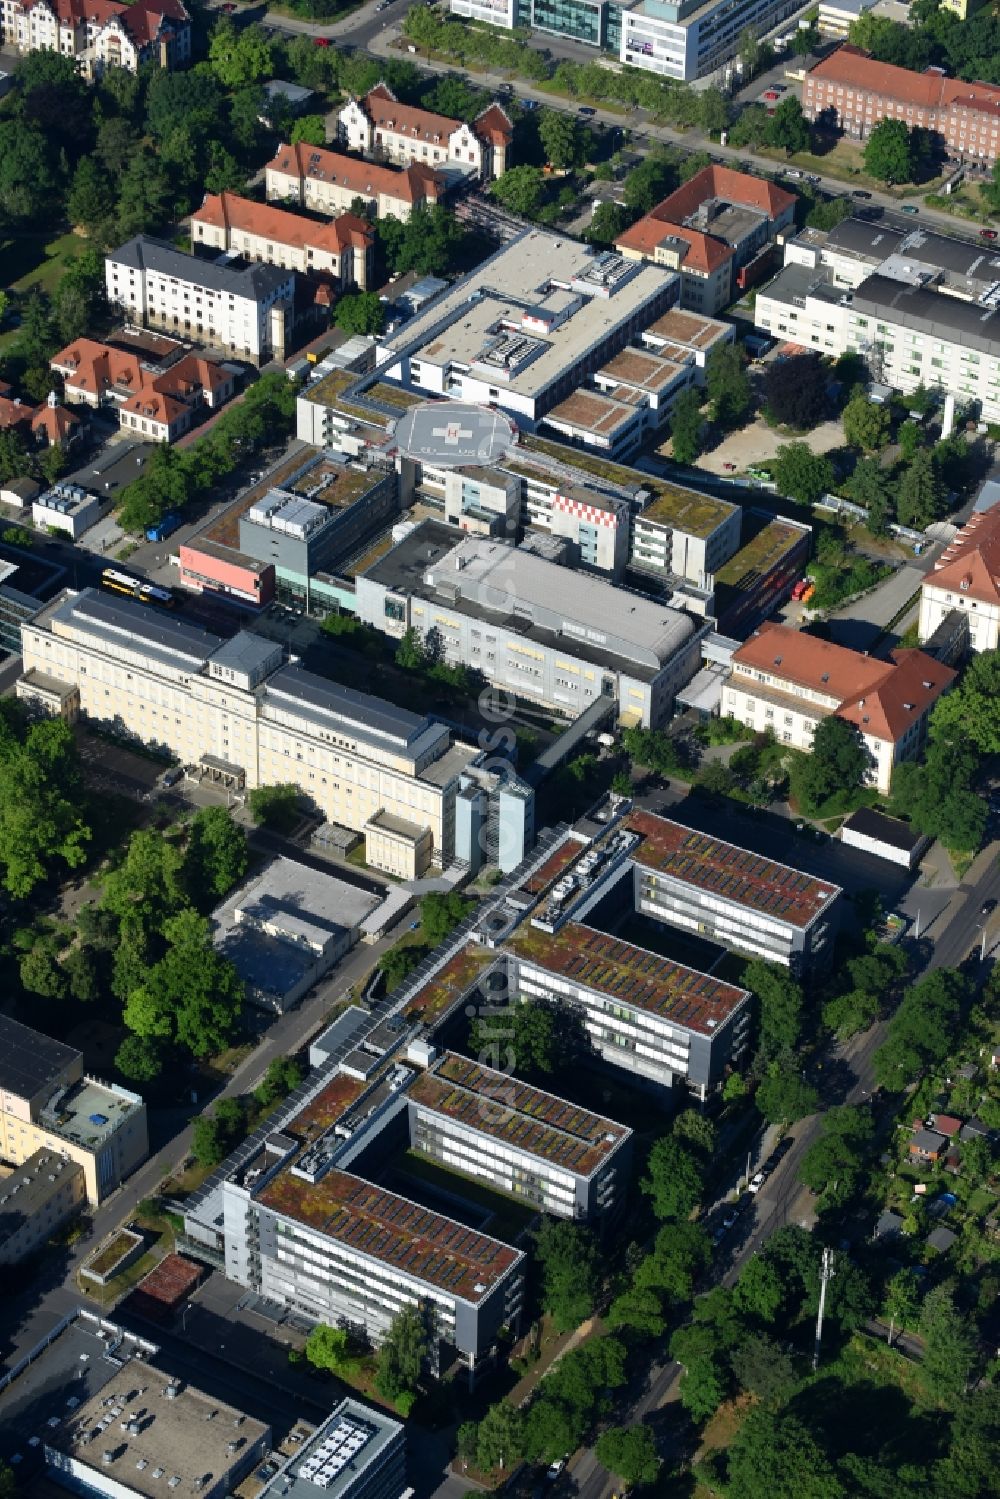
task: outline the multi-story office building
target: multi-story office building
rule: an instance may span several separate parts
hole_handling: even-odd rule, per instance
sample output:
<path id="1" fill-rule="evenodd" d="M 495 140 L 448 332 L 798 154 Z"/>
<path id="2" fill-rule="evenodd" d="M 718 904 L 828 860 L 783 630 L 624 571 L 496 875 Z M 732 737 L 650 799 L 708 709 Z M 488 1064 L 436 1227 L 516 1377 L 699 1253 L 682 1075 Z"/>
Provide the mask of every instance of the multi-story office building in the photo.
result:
<path id="1" fill-rule="evenodd" d="M 497 178 L 504 173 L 513 133 L 512 122 L 498 103 L 493 103 L 470 124 L 400 102 L 386 83 L 381 82 L 361 99 L 350 98 L 338 113 L 338 136 L 345 149 L 404 167 L 414 163 L 442 170 L 451 168 L 471 177 Z"/>
<path id="2" fill-rule="evenodd" d="M 675 80 L 690 81 L 725 68 L 736 56 L 740 38 L 748 26 L 761 36 L 802 8 L 795 0 L 450 0 L 452 14 L 509 29 L 520 25 L 612 52 L 626 65 L 652 71 Z"/>
<path id="3" fill-rule="evenodd" d="M 632 520 L 631 565 L 638 570 L 660 577 L 684 578 L 707 592 L 712 589 L 715 572 L 736 553 L 740 540 L 742 511 L 740 507 L 719 499 L 663 483 Z"/>
<path id="4" fill-rule="evenodd" d="M 0 41 L 11 50 L 23 54 L 43 49 L 74 58 L 81 72 L 88 78 L 100 78 L 107 69 L 121 68 L 136 74 L 142 65 L 171 69 L 183 66 L 191 60 L 191 17 L 180 0 L 139 0 L 132 5 L 114 0 L 0 0 Z"/>
<path id="5" fill-rule="evenodd" d="M 629 1172 L 631 1130 L 529 1085 L 512 1076 L 449 1051 L 418 1078 L 407 1091 L 411 1148 L 452 1169 L 483 1180 L 553 1216 L 593 1222 L 609 1217 L 621 1203 Z"/>
<path id="6" fill-rule="evenodd" d="M 722 1082 L 727 1067 L 737 1064 L 749 1041 L 750 993 L 586 925 L 570 920 L 551 933 L 523 924 L 507 942 L 511 986 L 523 1000 L 548 1000 L 578 1011 L 594 1048 L 606 1062 L 663 1087 L 686 1086 L 703 1099 Z"/>
<path id="7" fill-rule="evenodd" d="M 313 482 L 272 490 L 253 504 L 239 519 L 239 550 L 249 556 L 274 565 L 279 585 L 285 581 L 308 593 L 310 576 L 355 551 L 366 536 L 389 524 L 398 512 L 397 475 L 377 469 L 351 469 L 322 459 L 312 468 Z M 307 487 L 317 498 L 306 498 L 304 491 Z"/>
<path id="8" fill-rule="evenodd" d="M 191 215 L 191 243 L 239 255 L 246 260 L 264 262 L 305 274 L 310 273 L 331 277 L 340 288 L 367 289 L 373 271 L 375 235 L 372 225 L 354 213 L 345 213 L 325 224 L 271 205 L 258 203 L 234 193 L 224 192 L 218 195 L 206 195 L 202 206 Z"/>
<path id="9" fill-rule="evenodd" d="M 208 343 L 255 363 L 283 355 L 292 326 L 294 274 L 276 266 L 257 264 L 240 269 L 187 255 L 168 243 L 140 234 L 106 257 L 106 292 L 111 306 L 145 327 L 160 328 L 177 336 Z"/>
<path id="10" fill-rule="evenodd" d="M 528 430 L 678 301 L 679 280 L 671 273 L 538 230 L 528 230 L 502 248 L 384 341 L 386 354 L 382 378 L 453 400 L 500 407 Z"/>
<path id="11" fill-rule="evenodd" d="M 472 1371 L 489 1355 L 501 1326 L 517 1327 L 521 1306 L 524 1256 L 520 1251 L 363 1179 L 348 1169 L 360 1130 L 365 1141 L 397 1119 L 405 1135 L 409 1069 L 400 1068 L 370 1085 L 342 1073 L 320 1080 L 320 1085 L 267 1142 L 263 1151 L 224 1184 L 226 1276 L 315 1321 L 358 1328 L 378 1344 L 400 1309 L 420 1307 L 432 1335 L 434 1363 L 440 1343 L 454 1347 Z"/>
<path id="12" fill-rule="evenodd" d="M 423 641 L 431 636 L 447 661 L 477 667 L 490 681 L 527 700 L 573 718 L 602 695 L 616 700 L 620 721 L 656 728 L 671 714 L 675 693 L 692 678 L 700 663 L 701 640 L 709 630 L 685 613 L 494 540 L 468 539 L 456 545 L 453 531 L 437 522 L 423 522 L 357 579 L 356 606 L 361 620 L 397 637 L 412 628 Z"/>
<path id="13" fill-rule="evenodd" d="M 564 460 L 551 458 L 552 448 L 520 447 L 506 465 L 519 478 L 521 521 L 525 528 L 556 537 L 570 543 L 572 559 L 579 565 L 618 577 L 627 564 L 633 488 L 628 485 L 629 471 L 622 469 L 620 484 L 612 467 L 602 476 L 574 466 L 574 455 L 567 453 Z"/>
<path id="14" fill-rule="evenodd" d="M 937 560 L 922 582 L 918 639 L 928 642 L 948 616 L 957 611 L 966 620 L 968 647 L 975 653 L 1000 649 L 1000 506 L 984 511 L 975 511 Z"/>
<path id="15" fill-rule="evenodd" d="M 461 773 L 478 752 L 472 746 L 452 745 L 448 728 L 283 662 L 283 647 L 244 630 L 227 642 L 199 627 L 151 613 L 144 605 L 87 591 L 64 594 L 24 627 L 24 674 L 17 688 L 21 698 L 51 710 L 54 701 L 70 719 L 79 715 L 170 751 L 199 775 L 248 789 L 292 781 L 332 822 L 360 831 L 380 812 L 403 823 L 413 852 L 409 876 L 418 875 L 417 854 L 448 862 L 454 855 L 455 805 Z"/>
<path id="16" fill-rule="evenodd" d="M 765 179 L 724 166 L 711 165 L 696 174 L 617 238 L 615 247 L 626 257 L 650 261 L 679 273 L 681 280 L 680 307 L 711 316 L 727 304 L 742 285 L 738 276 L 775 237 L 793 223 L 796 196 Z"/>
<path id="17" fill-rule="evenodd" d="M 327 215 L 340 215 L 354 211 L 359 198 L 377 218 L 391 216 L 407 221 L 413 208 L 438 202 L 444 191 L 443 178 L 430 167 L 412 162 L 406 169 L 380 165 L 300 142 L 281 146 L 264 173 L 267 201 L 301 206 Z"/>
<path id="18" fill-rule="evenodd" d="M 737 846 L 645 811 L 632 811 L 624 825 L 641 839 L 631 856 L 634 866 L 636 910 L 657 920 L 800 972 L 813 969 L 830 954 L 839 919 L 840 887 Z"/>
<path id="19" fill-rule="evenodd" d="M 695 385 L 705 386 L 707 361 L 714 349 L 734 341 L 735 327 L 731 324 L 690 312 L 673 309 L 641 333 L 641 341 L 644 346 L 677 363 L 687 363 L 693 365 Z"/>
<path id="20" fill-rule="evenodd" d="M 854 725 L 869 756 L 868 782 L 888 794 L 896 764 L 917 756 L 925 741 L 928 715 L 940 696 L 951 687 L 957 674 L 922 651 L 892 651 L 890 661 L 877 660 L 784 625 L 765 623 L 733 654 L 731 672 L 723 690 L 723 712 L 759 732 L 771 731 L 779 741 L 810 753 L 817 723 L 833 714 Z"/>
<path id="21" fill-rule="evenodd" d="M 77 1163 L 83 1170 L 87 1203 L 97 1205 L 116 1189 L 146 1157 L 148 1150 L 146 1111 L 142 1098 L 116 1085 L 106 1084 L 84 1074 L 82 1053 L 0 1015 L 0 1158 L 19 1167 L 42 1149 L 51 1150 Z"/>
<path id="22" fill-rule="evenodd" d="M 468 864 L 473 874 L 487 864 L 506 872 L 515 869 L 535 844 L 535 790 L 518 776 L 502 753 L 493 757 L 485 750 L 462 771 L 456 807 L 455 858 Z"/>
<path id="23" fill-rule="evenodd" d="M 85 1180 L 82 1166 L 65 1155 L 43 1146 L 17 1166 L 16 1170 L 0 1180 L 0 1267 L 14 1265 L 34 1254 L 40 1254 L 55 1232 L 82 1208 L 85 1196 Z"/>
<path id="24" fill-rule="evenodd" d="M 897 119 L 933 134 L 948 151 L 964 160 L 991 166 L 1000 154 L 1000 85 L 952 79 L 935 69 L 920 73 L 876 60 L 856 47 L 845 44 L 816 63 L 804 77 L 802 109 L 808 119 L 828 121 L 850 136 L 863 140 L 882 119 Z"/>
<path id="25" fill-rule="evenodd" d="M 406 1458 L 404 1425 L 383 1412 L 349 1397 L 341 1400 L 319 1427 L 310 1432 L 257 1493 L 257 1499 L 316 1499 L 317 1487 L 330 1499 L 401 1499 L 406 1491 Z"/>

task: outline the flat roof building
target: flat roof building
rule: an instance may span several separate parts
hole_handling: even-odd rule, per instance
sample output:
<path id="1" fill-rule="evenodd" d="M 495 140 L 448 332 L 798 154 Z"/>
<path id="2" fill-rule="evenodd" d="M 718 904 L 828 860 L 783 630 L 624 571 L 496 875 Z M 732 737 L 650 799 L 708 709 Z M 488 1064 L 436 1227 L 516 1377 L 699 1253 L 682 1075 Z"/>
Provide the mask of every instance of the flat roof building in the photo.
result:
<path id="1" fill-rule="evenodd" d="M 629 1166 L 631 1130 L 455 1052 L 448 1052 L 416 1079 L 407 1092 L 411 1148 L 558 1217 L 589 1221 L 604 1220 L 620 1207 Z"/>
<path id="2" fill-rule="evenodd" d="M 213 913 L 213 946 L 235 966 L 246 987 L 248 1001 L 262 1008 L 281 1012 L 291 1007 L 357 943 L 364 918 L 379 904 L 379 898 L 334 876 L 281 856 L 224 901 Z"/>
<path id="3" fill-rule="evenodd" d="M 339 1402 L 332 1412 L 262 1487 L 256 1499 L 316 1499 L 317 1487 L 331 1499 L 401 1499 L 406 1487 L 405 1430 L 403 1424 L 379 1410 L 348 1397 Z"/>
<path id="4" fill-rule="evenodd" d="M 83 1054 L 5 1016 L 0 1016 L 0 1158 L 20 1167 L 40 1149 L 52 1150 L 81 1165 L 84 1175 L 87 1199 L 92 1206 L 102 1201 L 147 1157 L 148 1145 L 146 1110 L 141 1097 L 117 1085 L 104 1083 L 83 1074 Z"/>
<path id="5" fill-rule="evenodd" d="M 650 812 L 634 810 L 625 818 L 625 827 L 640 838 L 631 856 L 635 870 L 635 909 L 641 913 L 711 940 L 802 972 L 813 968 L 831 951 L 839 920 L 840 887 L 763 856 Z"/>
<path id="6" fill-rule="evenodd" d="M 572 717 L 603 694 L 616 699 L 621 721 L 657 727 L 670 713 L 675 692 L 693 676 L 700 663 L 700 642 L 707 629 L 682 611 L 621 590 L 602 579 L 565 568 L 525 551 L 493 540 L 471 539 L 455 544 L 453 531 L 437 522 L 423 522 L 357 579 L 357 613 L 365 622 L 396 636 L 411 628 L 422 638 L 434 634 L 447 660 L 477 667 L 492 681 L 525 698 Z"/>
<path id="7" fill-rule="evenodd" d="M 627 345 L 678 300 L 678 278 L 665 270 L 628 261 L 610 251 L 601 252 L 542 230 L 527 230 L 490 257 L 385 340 L 386 359 L 382 377 L 411 389 L 482 405 L 496 405 L 530 430 L 594 370 Z"/>
<path id="8" fill-rule="evenodd" d="M 17 689 L 21 698 L 33 699 L 32 670 L 65 684 L 76 700 L 72 715 L 110 724 L 146 743 L 165 747 L 196 774 L 247 789 L 293 780 L 329 820 L 360 831 L 379 811 L 397 815 L 430 829 L 433 858 L 447 863 L 454 855 L 454 806 L 462 770 L 478 753 L 474 747 L 452 743 L 448 727 L 284 662 L 283 647 L 248 630 L 227 641 L 187 621 L 155 614 L 139 603 L 111 598 L 89 589 L 63 595 L 25 627 L 24 674 Z M 414 867 L 407 878 L 424 872 Z"/>
<path id="9" fill-rule="evenodd" d="M 0 1177 L 0 1266 L 12 1266 L 33 1254 L 39 1254 L 50 1237 L 82 1207 L 85 1197 L 85 1180 L 82 1166 L 65 1155 L 42 1146 L 7 1175 Z"/>

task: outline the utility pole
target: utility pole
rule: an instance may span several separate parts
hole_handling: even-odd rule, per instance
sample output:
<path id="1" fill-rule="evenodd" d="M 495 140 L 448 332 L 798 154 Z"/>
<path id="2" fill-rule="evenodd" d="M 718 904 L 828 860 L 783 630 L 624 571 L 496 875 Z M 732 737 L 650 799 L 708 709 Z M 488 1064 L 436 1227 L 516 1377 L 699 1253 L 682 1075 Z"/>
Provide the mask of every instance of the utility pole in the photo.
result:
<path id="1" fill-rule="evenodd" d="M 827 1247 L 823 1251 L 820 1273 L 820 1296 L 816 1324 L 814 1350 L 812 1364 L 813 1373 L 817 1370 L 821 1343 L 827 1286 L 834 1274 L 832 1251 Z"/>

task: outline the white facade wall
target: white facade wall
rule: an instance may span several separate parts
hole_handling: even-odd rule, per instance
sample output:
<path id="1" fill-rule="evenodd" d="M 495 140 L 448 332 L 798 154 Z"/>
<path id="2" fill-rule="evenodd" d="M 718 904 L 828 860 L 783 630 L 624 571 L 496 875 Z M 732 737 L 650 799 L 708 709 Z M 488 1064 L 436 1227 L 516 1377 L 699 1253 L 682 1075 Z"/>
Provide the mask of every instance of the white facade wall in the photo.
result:
<path id="1" fill-rule="evenodd" d="M 160 327 L 182 336 L 203 338 L 231 352 L 258 361 L 272 349 L 272 309 L 291 308 L 294 288 L 293 274 L 260 300 L 213 289 L 148 268 L 142 271 L 115 261 L 111 254 L 106 258 L 106 288 L 109 301 L 145 326 Z"/>
<path id="2" fill-rule="evenodd" d="M 807 753 L 811 751 L 814 732 L 818 722 L 836 711 L 839 701 L 809 690 L 784 684 L 787 699 L 777 704 L 760 685 L 733 675 L 726 684 L 723 700 L 723 714 L 736 718 L 758 733 L 770 730 L 780 742 Z M 923 720 L 911 725 L 900 745 L 864 733 L 862 739 L 871 761 L 866 781 L 886 794 L 890 790 L 893 767 L 897 759 L 911 757 L 919 744 Z"/>
<path id="3" fill-rule="evenodd" d="M 953 611 L 959 610 L 966 614 L 969 630 L 969 647 L 975 653 L 1000 649 L 1000 603 L 970 598 L 960 591 L 946 589 L 936 584 L 932 572 L 922 584 L 919 623 L 919 639 L 921 643 L 929 639 L 945 617 Z"/>

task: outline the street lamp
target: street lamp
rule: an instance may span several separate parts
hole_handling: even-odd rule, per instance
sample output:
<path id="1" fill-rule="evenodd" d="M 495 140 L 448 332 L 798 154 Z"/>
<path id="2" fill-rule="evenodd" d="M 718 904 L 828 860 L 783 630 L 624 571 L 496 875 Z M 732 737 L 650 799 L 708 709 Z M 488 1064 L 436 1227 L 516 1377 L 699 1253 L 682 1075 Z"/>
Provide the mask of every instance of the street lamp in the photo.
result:
<path id="1" fill-rule="evenodd" d="M 981 933 L 980 952 L 980 962 L 985 961 L 986 951 L 986 937 L 987 923 L 976 923 L 975 929 Z"/>

